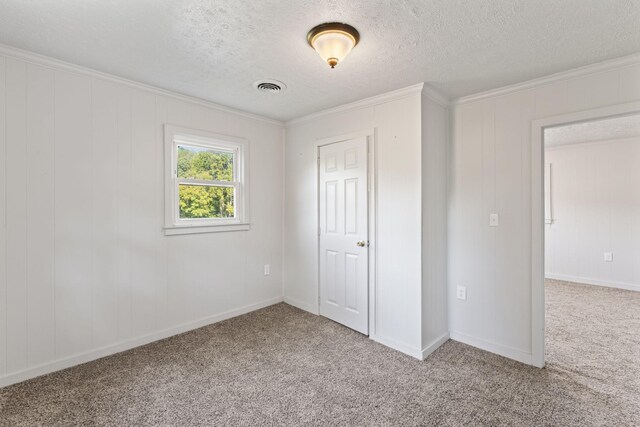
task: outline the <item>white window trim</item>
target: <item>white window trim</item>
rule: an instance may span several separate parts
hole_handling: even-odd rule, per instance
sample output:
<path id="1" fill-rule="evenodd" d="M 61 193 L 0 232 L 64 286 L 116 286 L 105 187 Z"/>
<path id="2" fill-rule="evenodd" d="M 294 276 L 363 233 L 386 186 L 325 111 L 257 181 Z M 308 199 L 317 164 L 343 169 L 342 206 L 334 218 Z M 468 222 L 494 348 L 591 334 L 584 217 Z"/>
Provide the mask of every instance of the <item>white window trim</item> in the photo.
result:
<path id="1" fill-rule="evenodd" d="M 165 223 L 164 234 L 170 235 L 235 231 L 243 231 L 250 229 L 248 200 L 249 182 L 248 176 L 249 164 L 249 144 L 246 139 L 186 128 L 165 124 Z M 231 218 L 199 219 L 179 219 L 178 186 L 185 180 L 177 178 L 177 147 L 180 143 L 184 144 L 221 149 L 234 153 L 234 183 L 211 181 L 206 182 L 224 186 L 235 187 L 235 217 Z M 193 184 L 193 179 L 188 182 Z"/>

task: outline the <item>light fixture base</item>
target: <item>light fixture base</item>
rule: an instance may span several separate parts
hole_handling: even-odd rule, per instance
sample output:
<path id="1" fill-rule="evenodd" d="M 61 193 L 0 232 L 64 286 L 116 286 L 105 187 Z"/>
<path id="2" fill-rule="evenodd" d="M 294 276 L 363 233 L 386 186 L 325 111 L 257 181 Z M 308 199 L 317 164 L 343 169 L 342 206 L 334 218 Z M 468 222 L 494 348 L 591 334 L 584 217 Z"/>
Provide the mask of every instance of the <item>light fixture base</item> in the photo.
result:
<path id="1" fill-rule="evenodd" d="M 316 37 L 322 33 L 327 32 L 342 32 L 347 34 L 351 36 L 354 40 L 354 47 L 358 44 L 360 37 L 358 30 L 352 26 L 348 24 L 336 22 L 330 22 L 321 24 L 314 27 L 308 32 L 307 37 L 308 44 L 315 49 L 313 41 Z"/>

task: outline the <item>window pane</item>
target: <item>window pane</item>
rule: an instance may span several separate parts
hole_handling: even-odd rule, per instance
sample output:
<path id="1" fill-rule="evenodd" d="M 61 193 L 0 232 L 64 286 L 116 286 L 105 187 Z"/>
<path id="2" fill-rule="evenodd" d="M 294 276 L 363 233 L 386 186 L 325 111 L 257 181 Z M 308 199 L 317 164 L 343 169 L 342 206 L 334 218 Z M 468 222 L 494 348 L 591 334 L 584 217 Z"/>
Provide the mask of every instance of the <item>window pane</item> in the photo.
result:
<path id="1" fill-rule="evenodd" d="M 212 149 L 200 147 L 184 145 L 178 145 L 178 151 L 177 172 L 178 178 L 197 179 L 202 180 L 233 181 L 233 153 L 216 151 Z"/>
<path id="2" fill-rule="evenodd" d="M 205 186 L 190 185 L 179 185 L 179 207 L 181 219 L 192 218 L 230 218 L 234 217 L 234 197 L 235 189 L 231 187 Z"/>

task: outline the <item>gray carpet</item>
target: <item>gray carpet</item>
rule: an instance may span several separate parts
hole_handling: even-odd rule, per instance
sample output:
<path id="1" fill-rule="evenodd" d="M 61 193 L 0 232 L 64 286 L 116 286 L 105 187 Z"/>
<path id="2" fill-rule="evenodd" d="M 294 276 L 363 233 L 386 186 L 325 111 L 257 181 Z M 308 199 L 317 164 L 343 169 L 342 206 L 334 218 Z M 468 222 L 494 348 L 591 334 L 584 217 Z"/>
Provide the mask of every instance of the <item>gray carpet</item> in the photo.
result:
<path id="1" fill-rule="evenodd" d="M 450 340 L 423 363 L 380 345 L 340 325 L 281 304 L 162 341 L 0 390 L 0 422 L 1 426 L 41 425 L 327 425 L 530 426 L 640 426 L 640 293 L 554 282 L 548 283 L 548 368 L 540 370 Z"/>

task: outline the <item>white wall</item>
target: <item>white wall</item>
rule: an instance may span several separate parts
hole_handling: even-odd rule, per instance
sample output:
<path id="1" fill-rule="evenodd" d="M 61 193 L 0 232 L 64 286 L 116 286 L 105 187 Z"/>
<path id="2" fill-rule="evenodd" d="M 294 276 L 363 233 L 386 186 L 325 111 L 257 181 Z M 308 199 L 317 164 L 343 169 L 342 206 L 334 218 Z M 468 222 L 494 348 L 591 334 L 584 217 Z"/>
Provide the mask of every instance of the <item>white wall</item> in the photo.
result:
<path id="1" fill-rule="evenodd" d="M 353 132 L 375 128 L 377 196 L 376 220 L 377 224 L 376 249 L 377 257 L 376 296 L 376 320 L 370 327 L 371 337 L 410 354 L 417 355 L 421 354 L 421 232 L 421 87 L 414 91 L 397 99 L 375 102 L 288 124 L 285 153 L 286 174 L 285 183 L 285 254 L 284 289 L 285 301 L 312 312 L 318 311 L 317 292 L 318 259 L 317 248 L 317 178 L 315 140 L 343 135 Z"/>
<path id="2" fill-rule="evenodd" d="M 545 162 L 552 164 L 551 192 L 553 212 L 553 223 L 545 226 L 545 268 L 547 277 L 565 280 L 640 290 L 640 138 L 585 143 L 545 148 Z M 604 262 L 603 252 L 613 252 L 613 262 Z"/>
<path id="3" fill-rule="evenodd" d="M 446 103 L 439 103 L 423 94 L 422 101 L 422 268 L 422 340 L 423 356 L 427 355 L 449 338 L 447 303 L 447 210 L 448 186 L 449 112 Z"/>
<path id="4" fill-rule="evenodd" d="M 531 120 L 610 105 L 640 100 L 640 64 L 636 63 L 592 68 L 598 72 L 575 72 L 510 89 L 504 89 L 460 100 L 452 109 L 453 129 L 451 157 L 448 254 L 449 294 L 449 319 L 452 338 L 525 362 L 530 364 L 532 351 L 531 322 Z M 467 286 L 467 301 L 455 298 L 456 285 Z M 488 227 L 489 215 L 492 211 L 500 215 L 500 227 Z"/>
<path id="5" fill-rule="evenodd" d="M 240 114 L 87 72 L 50 61 L 31 61 L 0 55 L 0 314 L 0 386 L 46 371 L 67 366 L 281 300 L 282 289 L 283 128 L 280 124 Z M 250 141 L 251 231 L 164 237 L 163 232 L 163 127 L 166 123 L 245 138 Z M 271 276 L 262 276 L 265 263 L 271 264 Z"/>

